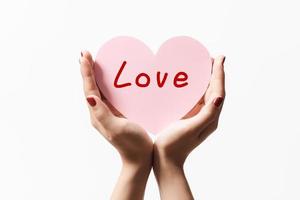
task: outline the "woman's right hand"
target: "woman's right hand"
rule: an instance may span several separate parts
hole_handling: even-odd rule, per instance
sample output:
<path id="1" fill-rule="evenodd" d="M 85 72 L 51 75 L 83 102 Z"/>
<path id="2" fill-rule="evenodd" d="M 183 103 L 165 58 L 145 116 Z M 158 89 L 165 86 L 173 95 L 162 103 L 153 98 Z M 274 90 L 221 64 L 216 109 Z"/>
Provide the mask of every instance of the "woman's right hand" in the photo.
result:
<path id="1" fill-rule="evenodd" d="M 217 127 L 220 113 L 222 109 L 223 101 L 225 97 L 225 84 L 224 67 L 223 65 L 225 57 L 224 56 L 220 56 L 213 61 L 213 70 L 211 80 L 208 88 L 204 96 L 194 108 L 184 119 L 175 122 L 159 133 L 154 145 L 154 172 L 159 186 L 162 199 L 193 199 L 190 189 L 184 175 L 183 166 L 186 159 L 190 152 L 207 138 Z"/>

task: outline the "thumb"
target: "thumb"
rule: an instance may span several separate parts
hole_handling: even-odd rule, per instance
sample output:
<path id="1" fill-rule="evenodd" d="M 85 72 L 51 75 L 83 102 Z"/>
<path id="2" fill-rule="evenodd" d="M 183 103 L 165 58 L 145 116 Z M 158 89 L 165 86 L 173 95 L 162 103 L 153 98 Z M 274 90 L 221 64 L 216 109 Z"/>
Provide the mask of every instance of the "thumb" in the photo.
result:
<path id="1" fill-rule="evenodd" d="M 89 108 L 91 115 L 93 115 L 96 119 L 98 121 L 104 125 L 107 123 L 108 119 L 109 119 L 113 116 L 110 110 L 107 106 L 99 97 L 100 96 L 94 95 L 88 95 L 86 98 L 87 102 L 89 106 Z"/>
<path id="2" fill-rule="evenodd" d="M 209 89 L 210 90 L 208 100 L 197 115 L 196 116 L 198 123 L 200 123 L 200 126 L 204 124 L 208 124 L 212 121 L 218 118 L 219 115 L 221 110 L 225 95 L 225 81 L 224 66 L 225 56 L 219 56 L 214 60 L 213 65 L 213 70 L 211 79 L 208 90 Z"/>
<path id="3" fill-rule="evenodd" d="M 216 96 L 212 98 L 211 98 L 202 108 L 200 111 L 195 117 L 196 126 L 201 129 L 206 127 L 208 125 L 213 121 L 217 119 L 221 111 L 224 100 L 224 97 L 220 96 Z"/>

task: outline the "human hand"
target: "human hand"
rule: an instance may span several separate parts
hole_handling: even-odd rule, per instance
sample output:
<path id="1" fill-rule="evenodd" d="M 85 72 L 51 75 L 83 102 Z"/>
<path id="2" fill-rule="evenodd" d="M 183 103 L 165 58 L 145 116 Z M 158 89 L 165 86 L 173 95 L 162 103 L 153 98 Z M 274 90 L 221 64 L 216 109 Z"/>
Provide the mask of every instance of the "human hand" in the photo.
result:
<path id="1" fill-rule="evenodd" d="M 217 127 L 220 114 L 225 96 L 225 88 L 224 65 L 225 56 L 220 56 L 213 61 L 213 70 L 211 80 L 208 88 L 204 96 L 192 110 L 182 119 L 175 122 L 159 133 L 157 139 L 154 144 L 154 159 L 153 163 L 154 171 L 159 186 L 162 199 L 193 199 L 189 186 L 184 175 L 183 166 L 186 159 L 190 152 L 207 138 Z"/>
<path id="2" fill-rule="evenodd" d="M 90 53 L 86 51 L 81 53 L 80 63 L 83 82 L 84 92 L 87 100 L 90 113 L 91 124 L 115 147 L 121 156 L 123 164 L 121 175 L 112 195 L 112 199 L 142 199 L 143 197 L 145 187 L 152 164 L 153 142 L 145 130 L 138 125 L 124 118 L 105 98 L 101 93 L 97 86 L 95 79 L 93 65 L 94 67 L 94 62 Z"/>

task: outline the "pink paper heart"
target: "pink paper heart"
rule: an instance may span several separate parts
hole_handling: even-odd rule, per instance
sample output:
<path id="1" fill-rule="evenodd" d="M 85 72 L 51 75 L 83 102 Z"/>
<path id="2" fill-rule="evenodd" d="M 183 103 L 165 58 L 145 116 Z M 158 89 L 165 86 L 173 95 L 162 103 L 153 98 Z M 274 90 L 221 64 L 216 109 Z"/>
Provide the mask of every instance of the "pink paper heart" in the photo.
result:
<path id="1" fill-rule="evenodd" d="M 152 133 L 155 134 L 172 122 L 180 119 L 192 109 L 204 94 L 210 81 L 212 64 L 211 59 L 207 50 L 201 43 L 189 37 L 182 36 L 171 38 L 161 45 L 156 55 L 142 42 L 134 38 L 130 37 L 120 36 L 112 39 L 103 45 L 98 52 L 95 61 L 95 72 L 96 80 L 100 90 L 110 103 L 128 119 L 137 123 Z M 136 85 L 136 77 L 141 73 L 146 73 L 150 79 L 150 84 L 146 87 L 140 87 Z M 118 80 L 119 85 L 125 84 L 125 87 L 117 88 L 114 84 L 116 77 L 123 63 L 123 68 Z M 139 76 L 138 82 L 142 85 L 146 84 L 148 80 L 145 74 Z M 183 87 L 174 87 L 174 78 L 178 72 L 182 72 L 177 78 L 176 82 Z M 160 72 L 160 78 L 157 83 L 157 72 Z M 167 72 L 168 73 L 163 86 L 163 79 Z M 187 78 L 182 74 L 186 72 Z M 127 86 L 129 82 L 131 85 Z M 158 82 L 161 87 L 158 86 Z"/>

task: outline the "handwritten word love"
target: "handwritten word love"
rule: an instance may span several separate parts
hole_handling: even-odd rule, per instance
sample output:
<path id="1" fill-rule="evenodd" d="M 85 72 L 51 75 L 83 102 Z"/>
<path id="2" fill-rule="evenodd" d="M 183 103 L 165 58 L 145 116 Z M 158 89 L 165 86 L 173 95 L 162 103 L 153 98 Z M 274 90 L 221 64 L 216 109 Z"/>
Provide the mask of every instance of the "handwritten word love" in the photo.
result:
<path id="1" fill-rule="evenodd" d="M 178 72 L 174 77 L 173 81 L 173 85 L 177 88 L 181 88 L 186 86 L 188 85 L 187 78 L 188 80 L 188 75 L 184 72 Z M 136 76 L 135 80 L 135 84 L 139 87 L 148 87 L 150 83 L 150 76 L 146 73 L 140 73 Z M 127 63 L 128 62 L 124 61 L 123 62 L 114 80 L 114 87 L 118 88 L 122 88 L 127 87 L 132 85 L 132 83 L 128 82 L 119 84 L 119 79 Z M 162 79 L 161 77 L 161 73 L 159 70 L 156 75 L 157 86 L 160 88 L 161 88 L 164 86 L 168 76 L 168 73 L 164 73 Z M 141 79 L 145 79 L 144 83 L 143 81 L 142 83 Z"/>

